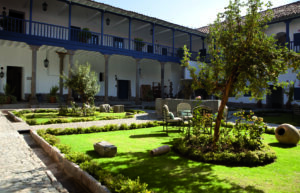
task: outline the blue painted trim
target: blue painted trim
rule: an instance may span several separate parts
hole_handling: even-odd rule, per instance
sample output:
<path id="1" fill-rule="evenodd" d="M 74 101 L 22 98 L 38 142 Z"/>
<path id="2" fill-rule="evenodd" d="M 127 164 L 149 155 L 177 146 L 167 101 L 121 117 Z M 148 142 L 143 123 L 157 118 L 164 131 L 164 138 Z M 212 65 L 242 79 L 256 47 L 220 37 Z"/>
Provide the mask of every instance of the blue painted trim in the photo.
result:
<path id="1" fill-rule="evenodd" d="M 190 38 L 189 36 L 190 46 L 190 51 L 192 51 L 192 34 L 190 32 L 189 34 Z"/>
<path id="2" fill-rule="evenodd" d="M 39 36 L 29 36 L 25 34 L 15 33 L 10 32 L 6 31 L 0 31 L 0 39 L 10 40 L 13 41 L 24 42 L 30 45 L 36 45 L 40 46 L 45 45 L 60 47 L 62 47 L 68 50 L 81 50 L 94 51 L 99 52 L 103 54 L 107 54 L 111 55 L 113 54 L 129 56 L 136 58 L 146 58 L 156 60 L 163 62 L 171 62 L 180 63 L 180 59 L 176 57 L 167 56 L 154 54 L 145 52 L 133 51 L 135 50 L 121 49 L 112 47 L 86 44 L 74 41 L 54 39 L 41 37 Z"/>
<path id="3" fill-rule="evenodd" d="M 103 39 L 104 35 L 103 37 L 104 31 L 104 13 L 102 10 L 101 15 L 101 46 L 103 46 Z"/>
<path id="4" fill-rule="evenodd" d="M 173 52 L 173 56 L 175 56 L 175 29 L 172 29 L 172 46 Z"/>
<path id="5" fill-rule="evenodd" d="M 68 32 L 69 36 L 69 40 L 71 40 L 71 23 L 72 9 L 72 4 L 70 0 L 69 5 L 69 21 L 68 26 L 69 24 L 68 28 L 69 26 L 69 34 Z"/>
<path id="6" fill-rule="evenodd" d="M 30 14 L 29 21 L 30 19 L 29 24 L 30 22 L 29 27 L 29 33 L 31 36 L 32 32 L 32 14 L 33 4 L 33 0 L 30 0 Z"/>
<path id="7" fill-rule="evenodd" d="M 290 44 L 289 46 L 290 40 L 290 24 L 291 20 L 287 20 L 286 22 L 285 20 L 286 28 L 286 43 L 288 43 L 288 48 L 290 48 Z"/>
<path id="8" fill-rule="evenodd" d="M 131 34 L 132 22 L 132 18 L 129 18 L 129 29 L 128 40 L 129 42 L 128 49 L 131 50 Z"/>
<path id="9" fill-rule="evenodd" d="M 153 49 L 154 51 L 155 45 L 155 25 L 153 22 L 152 27 L 153 32 L 152 37 L 152 43 Z"/>

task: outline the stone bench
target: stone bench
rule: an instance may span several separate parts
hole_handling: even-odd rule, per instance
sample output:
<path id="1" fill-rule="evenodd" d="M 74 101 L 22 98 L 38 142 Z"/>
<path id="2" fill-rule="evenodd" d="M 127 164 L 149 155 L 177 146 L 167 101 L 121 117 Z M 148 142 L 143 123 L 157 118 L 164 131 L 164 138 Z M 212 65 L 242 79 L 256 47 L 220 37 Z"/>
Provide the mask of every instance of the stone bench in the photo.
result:
<path id="1" fill-rule="evenodd" d="M 94 150 L 102 157 L 114 157 L 117 153 L 117 147 L 114 145 L 110 143 L 105 141 L 100 141 L 102 142 L 95 143 L 94 146 Z"/>

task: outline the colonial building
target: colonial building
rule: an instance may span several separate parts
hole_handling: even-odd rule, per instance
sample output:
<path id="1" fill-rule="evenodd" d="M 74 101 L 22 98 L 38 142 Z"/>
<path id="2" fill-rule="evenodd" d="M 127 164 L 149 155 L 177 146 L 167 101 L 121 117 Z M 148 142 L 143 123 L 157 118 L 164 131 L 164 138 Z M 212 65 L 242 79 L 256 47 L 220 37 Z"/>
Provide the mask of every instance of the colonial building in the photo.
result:
<path id="1" fill-rule="evenodd" d="M 14 88 L 14 94 L 18 100 L 28 100 L 33 103 L 43 100 L 45 95 L 49 93 L 50 88 L 56 85 L 60 87 L 59 95 L 71 97 L 71 91 L 63 88 L 60 76 L 63 73 L 67 75 L 76 62 L 82 64 L 87 62 L 91 64 L 94 71 L 99 75 L 100 91 L 97 95 L 106 101 L 117 99 L 131 100 L 145 97 L 151 88 L 156 97 L 174 97 L 179 91 L 179 83 L 184 73 L 180 65 L 181 48 L 185 45 L 196 55 L 200 50 L 204 50 L 205 46 L 204 40 L 206 33 L 158 19 L 107 5 L 90 0 L 2 0 L 0 4 L 0 66 L 1 70 L 0 85 L 0 92 L 4 92 L 4 86 L 9 85 Z"/>
<path id="2" fill-rule="evenodd" d="M 272 21 L 267 25 L 269 26 L 265 33 L 269 35 L 273 35 L 277 39 L 279 44 L 284 45 L 287 43 L 288 47 L 296 52 L 300 52 L 300 1 L 297 2 L 281 6 L 273 9 L 274 13 L 274 17 Z M 265 97 L 265 98 L 261 103 L 268 107 L 280 108 L 288 102 L 288 97 L 285 93 L 288 89 L 277 88 L 276 90 L 272 90 L 272 94 Z M 300 81 L 296 74 L 289 70 L 290 71 L 286 74 L 279 76 L 279 81 L 295 81 L 294 100 L 300 100 Z M 244 106 L 248 104 L 251 105 L 256 104 L 257 101 L 249 99 L 251 95 L 249 92 L 246 96 L 237 99 L 234 97 L 230 97 L 228 102 L 232 104 L 233 103 L 240 104 Z M 205 34 L 209 32 L 208 26 L 197 29 Z M 270 88 L 273 89 L 273 85 L 270 85 Z M 190 62 L 194 65 L 195 65 L 195 62 Z"/>

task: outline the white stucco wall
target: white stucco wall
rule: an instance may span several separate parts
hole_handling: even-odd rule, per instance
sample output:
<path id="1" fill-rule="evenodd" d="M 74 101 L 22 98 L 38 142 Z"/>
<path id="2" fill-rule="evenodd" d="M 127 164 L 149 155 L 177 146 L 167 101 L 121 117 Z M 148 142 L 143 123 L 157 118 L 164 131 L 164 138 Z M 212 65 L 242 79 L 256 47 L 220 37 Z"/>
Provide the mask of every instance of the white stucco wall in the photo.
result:
<path id="1" fill-rule="evenodd" d="M 6 72 L 7 66 L 15 66 L 22 67 L 22 96 L 24 100 L 25 94 L 30 94 L 31 90 L 32 56 L 32 52 L 29 46 L 23 43 L 14 45 L 14 43 L 7 43 L 0 45 L 0 53 L 6 57 L 0 57 L 0 67 L 4 67 L 5 76 Z M 59 58 L 56 52 L 64 49 L 62 48 L 41 46 L 37 53 L 37 78 L 36 93 L 48 94 L 52 86 L 59 85 Z M 129 80 L 131 85 L 131 96 L 135 98 L 136 92 L 136 59 L 128 56 L 112 55 L 109 59 L 109 87 L 108 91 L 109 96 L 117 97 L 117 82 L 115 79 L 115 74 L 119 80 Z M 161 82 L 161 63 L 155 60 L 142 59 L 140 63 L 141 72 L 140 81 L 140 85 L 148 84 L 152 86 L 152 82 Z M 95 71 L 98 79 L 100 72 L 105 73 L 104 67 L 105 63 L 104 57 L 102 54 L 95 52 L 91 52 L 79 50 L 75 52 L 73 59 L 74 63 L 83 64 L 87 62 L 91 64 L 92 70 Z M 176 63 L 169 63 L 165 63 L 165 86 L 167 86 L 165 92 L 169 95 L 169 90 L 170 80 L 173 84 L 173 95 L 177 94 L 180 78 L 180 65 Z M 68 72 L 69 55 L 66 55 L 64 59 L 64 72 L 67 76 Z M 0 79 L 0 92 L 3 92 L 3 88 L 6 83 L 6 75 L 4 78 Z M 98 96 L 104 96 L 105 86 L 104 88 L 104 82 L 99 82 L 101 87 Z M 49 62 L 49 67 L 45 68 L 43 62 L 47 55 Z M 67 94 L 67 89 L 64 89 L 64 94 Z"/>

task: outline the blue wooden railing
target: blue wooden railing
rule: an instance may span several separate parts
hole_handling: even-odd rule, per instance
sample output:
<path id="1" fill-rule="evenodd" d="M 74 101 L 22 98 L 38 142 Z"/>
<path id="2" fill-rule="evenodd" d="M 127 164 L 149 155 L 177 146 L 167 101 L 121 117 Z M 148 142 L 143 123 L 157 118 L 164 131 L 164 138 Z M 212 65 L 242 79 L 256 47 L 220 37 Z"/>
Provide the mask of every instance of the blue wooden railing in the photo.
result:
<path id="1" fill-rule="evenodd" d="M 289 41 L 291 42 L 288 44 L 289 49 L 291 49 L 298 53 L 300 52 L 300 42 Z"/>
<path id="2" fill-rule="evenodd" d="M 147 42 L 136 40 L 130 40 L 127 38 L 103 34 L 103 45 L 101 39 L 102 38 L 101 33 L 98 33 L 80 29 L 71 28 L 45 23 L 20 19 L 9 17 L 4 17 L 0 15 L 0 31 L 6 31 L 23 34 L 27 35 L 53 39 L 70 41 L 83 44 L 87 44 L 91 45 L 112 47 L 120 49 L 125 49 L 134 51 L 139 52 L 148 53 L 166 56 L 175 57 L 182 57 L 181 48 L 175 48 L 163 45 L 158 44 L 154 44 Z M 196 59 L 198 53 L 194 52 L 196 53 L 192 53 L 192 59 Z"/>

